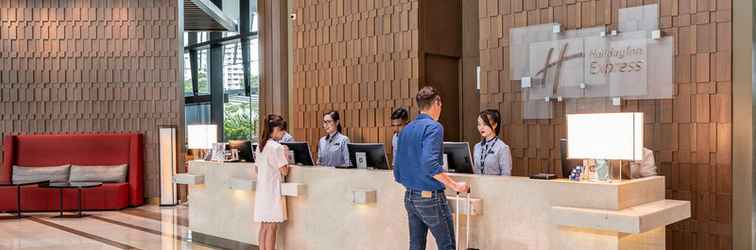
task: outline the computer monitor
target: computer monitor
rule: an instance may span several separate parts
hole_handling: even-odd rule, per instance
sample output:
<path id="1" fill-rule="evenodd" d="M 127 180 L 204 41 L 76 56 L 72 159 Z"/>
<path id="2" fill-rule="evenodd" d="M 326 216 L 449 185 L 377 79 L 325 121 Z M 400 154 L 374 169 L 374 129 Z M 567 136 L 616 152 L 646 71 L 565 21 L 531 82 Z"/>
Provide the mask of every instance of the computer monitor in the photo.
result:
<path id="1" fill-rule="evenodd" d="M 283 142 L 280 144 L 287 146 L 291 152 L 293 150 L 294 158 L 293 163 L 296 165 L 314 166 L 314 163 L 309 146 L 307 142 Z"/>
<path id="2" fill-rule="evenodd" d="M 569 176 L 572 170 L 572 167 L 570 167 L 570 162 L 567 158 L 567 139 L 565 138 L 561 138 L 560 141 L 560 151 L 561 171 L 562 177 L 565 178 Z"/>
<path id="3" fill-rule="evenodd" d="M 359 168 L 363 168 L 385 169 L 389 169 L 389 165 L 388 163 L 384 144 L 374 143 L 348 143 L 347 146 L 349 154 L 349 158 L 351 162 L 353 167 Z"/>
<path id="4" fill-rule="evenodd" d="M 469 143 L 465 142 L 444 142 L 443 147 L 444 159 L 445 163 L 448 167 L 447 171 L 451 172 L 460 173 L 473 173 L 472 164 L 473 164 L 472 157 L 470 151 Z"/>
<path id="5" fill-rule="evenodd" d="M 227 145 L 229 149 L 237 149 L 238 151 L 239 161 L 244 162 L 254 162 L 254 151 L 256 147 L 248 140 L 230 140 Z"/>

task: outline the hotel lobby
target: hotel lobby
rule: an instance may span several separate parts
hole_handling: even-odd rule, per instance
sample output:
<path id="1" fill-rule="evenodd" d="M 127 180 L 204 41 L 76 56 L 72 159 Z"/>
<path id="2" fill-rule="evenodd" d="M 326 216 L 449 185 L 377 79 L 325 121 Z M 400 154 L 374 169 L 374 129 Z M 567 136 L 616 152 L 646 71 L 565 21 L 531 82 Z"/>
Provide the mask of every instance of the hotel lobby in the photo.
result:
<path id="1" fill-rule="evenodd" d="M 158 249 L 353 250 L 413 249 L 558 250 L 699 250 L 756 249 L 756 205 L 754 169 L 754 109 L 756 105 L 756 2 L 749 0 L 1 0 L 0 11 L 0 250 Z"/>

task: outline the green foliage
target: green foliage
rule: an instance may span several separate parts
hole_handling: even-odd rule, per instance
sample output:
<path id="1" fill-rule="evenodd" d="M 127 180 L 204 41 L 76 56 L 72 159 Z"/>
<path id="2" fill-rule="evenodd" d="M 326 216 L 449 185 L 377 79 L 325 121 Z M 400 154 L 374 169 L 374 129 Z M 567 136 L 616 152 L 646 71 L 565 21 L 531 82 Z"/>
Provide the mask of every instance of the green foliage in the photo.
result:
<path id="1" fill-rule="evenodd" d="M 201 93 L 209 94 L 209 84 L 206 72 L 201 71 L 199 72 L 198 73 L 198 92 Z M 189 94 L 193 93 L 192 84 L 192 80 L 190 79 L 184 79 L 183 85 L 184 87 L 184 93 Z"/>
<path id="2" fill-rule="evenodd" d="M 256 119 L 251 119 L 252 103 L 227 103 L 224 109 L 224 132 L 227 140 L 249 140 L 255 135 L 257 123 Z"/>

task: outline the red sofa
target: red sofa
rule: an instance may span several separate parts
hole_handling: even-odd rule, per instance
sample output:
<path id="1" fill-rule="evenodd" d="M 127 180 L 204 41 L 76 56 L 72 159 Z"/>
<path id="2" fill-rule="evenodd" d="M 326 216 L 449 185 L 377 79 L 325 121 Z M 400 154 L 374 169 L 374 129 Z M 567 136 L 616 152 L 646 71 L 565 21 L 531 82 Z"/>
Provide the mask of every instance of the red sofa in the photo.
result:
<path id="1" fill-rule="evenodd" d="M 67 164 L 88 165 L 109 165 L 128 164 L 127 183 L 106 183 L 96 188 L 83 189 L 82 207 L 86 210 L 113 210 L 142 205 L 144 201 L 143 194 L 144 185 L 143 172 L 143 135 L 130 133 L 128 134 L 76 134 L 54 135 L 27 135 L 5 136 L 3 140 L 3 164 L 0 170 L 0 180 L 11 180 L 13 165 L 29 167 L 54 166 Z M 60 209 L 60 195 L 59 190 L 31 186 L 22 188 L 22 211 L 56 211 Z M 16 189 L 12 187 L 2 187 L 0 191 L 0 211 L 16 211 Z M 63 210 L 74 210 L 78 208 L 78 191 L 66 188 L 63 192 Z"/>

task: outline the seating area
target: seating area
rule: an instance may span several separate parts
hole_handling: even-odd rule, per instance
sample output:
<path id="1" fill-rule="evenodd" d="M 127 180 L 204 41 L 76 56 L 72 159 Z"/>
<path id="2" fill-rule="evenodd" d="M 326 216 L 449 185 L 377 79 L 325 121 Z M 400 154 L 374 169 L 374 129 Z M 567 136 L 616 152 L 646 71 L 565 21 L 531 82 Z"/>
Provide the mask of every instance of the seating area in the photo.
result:
<path id="1" fill-rule="evenodd" d="M 12 135 L 4 137 L 3 150 L 4 155 L 2 168 L 0 168 L 0 181 L 9 181 L 18 182 L 48 180 L 52 182 L 103 182 L 102 186 L 82 190 L 81 205 L 83 210 L 114 210 L 143 205 L 144 201 L 143 194 L 144 185 L 143 168 L 143 138 L 142 134 L 128 133 L 126 134 L 58 134 L 36 135 Z M 35 186 L 21 187 L 21 211 L 26 212 L 59 211 L 61 204 L 61 190 Z M 15 188 L 0 188 L 0 211 L 13 212 L 17 210 L 17 193 Z M 77 210 L 79 205 L 78 190 L 65 188 L 62 192 L 63 211 Z"/>

